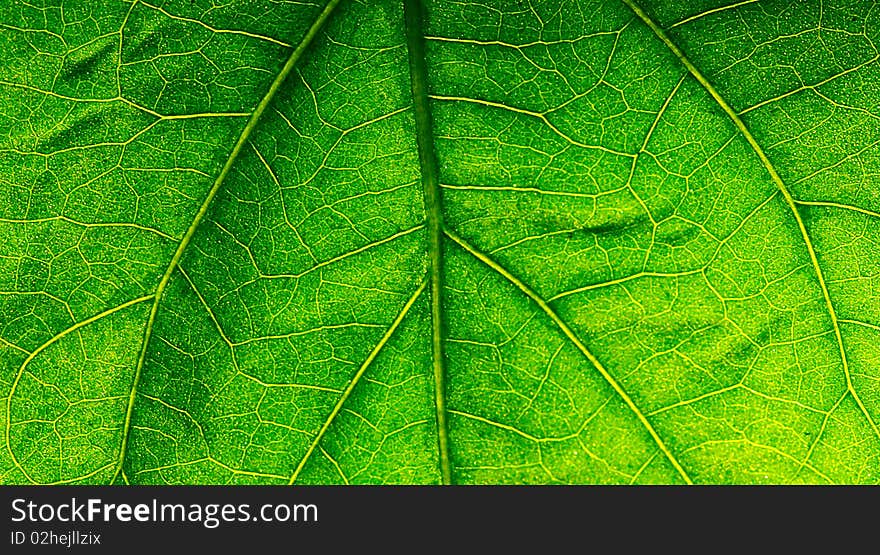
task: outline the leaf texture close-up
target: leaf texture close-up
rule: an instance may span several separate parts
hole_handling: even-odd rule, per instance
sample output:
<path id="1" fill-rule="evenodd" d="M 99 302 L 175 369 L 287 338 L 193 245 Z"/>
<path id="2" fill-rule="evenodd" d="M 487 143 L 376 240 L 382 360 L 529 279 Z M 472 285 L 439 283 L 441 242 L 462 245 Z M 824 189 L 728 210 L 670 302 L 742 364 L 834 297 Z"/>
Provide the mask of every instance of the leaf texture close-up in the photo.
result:
<path id="1" fill-rule="evenodd" d="M 226 0 L 9 0 L 0 9 L 0 484 L 877 484 L 880 476 L 880 10 L 873 0 Z"/>

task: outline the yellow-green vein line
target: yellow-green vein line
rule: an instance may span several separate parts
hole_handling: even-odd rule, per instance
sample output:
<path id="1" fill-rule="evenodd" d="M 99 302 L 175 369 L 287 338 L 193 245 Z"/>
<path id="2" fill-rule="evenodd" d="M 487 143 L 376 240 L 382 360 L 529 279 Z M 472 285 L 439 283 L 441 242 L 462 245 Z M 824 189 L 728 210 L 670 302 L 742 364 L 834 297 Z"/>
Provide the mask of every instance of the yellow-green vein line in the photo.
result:
<path id="1" fill-rule="evenodd" d="M 113 482 L 122 470 L 130 431 L 134 403 L 157 313 L 164 291 L 199 225 L 206 215 L 213 200 L 225 181 L 245 144 L 277 92 L 341 0 L 330 0 L 316 20 L 308 30 L 300 43 L 290 56 L 251 115 L 222 168 L 179 244 L 157 287 L 145 330 L 132 385 L 124 422 L 116 472 L 113 478 Z"/>
<path id="2" fill-rule="evenodd" d="M 54 336 L 35 349 L 23 362 L 13 380 L 6 402 L 6 416 L 5 441 L 7 449 L 14 464 L 25 476 L 31 483 L 37 483 L 27 473 L 17 460 L 13 452 L 10 439 L 12 422 L 11 405 L 13 397 L 24 371 L 33 359 L 50 346 L 68 335 L 105 317 L 129 307 L 153 298 L 153 295 L 147 295 L 126 302 L 117 306 L 113 307 L 91 317 L 74 324 Z"/>
<path id="3" fill-rule="evenodd" d="M 811 201 L 795 200 L 796 204 L 800 205 L 817 207 L 832 208 L 856 212 L 876 218 L 880 218 L 880 213 L 852 205 L 834 202 L 818 201 Z"/>
<path id="4" fill-rule="evenodd" d="M 8 347 L 18 351 L 26 355 L 26 356 L 31 354 L 31 352 L 10 341 L 0 337 L 0 343 Z"/>
<path id="5" fill-rule="evenodd" d="M 145 6 L 160 13 L 165 16 L 171 19 L 197 25 L 215 34 L 234 34 L 248 37 L 272 43 L 287 48 L 291 48 L 290 44 L 266 35 L 262 35 L 234 29 L 223 29 L 212 27 L 205 23 L 197 19 L 193 19 L 180 16 L 171 13 L 160 7 L 144 1 L 139 2 Z"/>
<path id="6" fill-rule="evenodd" d="M 476 258 L 504 277 L 540 307 L 543 312 L 547 315 L 598 371 L 606 381 L 615 391 L 637 418 L 672 465 L 687 484 L 693 484 L 692 480 L 650 423 L 642 411 L 637 407 L 632 399 L 624 389 L 558 314 L 540 295 L 495 261 L 471 245 L 449 229 L 444 229 L 445 234 L 456 243 Z"/>
<path id="7" fill-rule="evenodd" d="M 451 484 L 452 480 L 449 454 L 445 386 L 445 357 L 443 347 L 442 287 L 442 192 L 439 181 L 439 169 L 434 148 L 432 115 L 429 98 L 425 52 L 425 39 L 423 35 L 423 6 L 421 0 L 404 0 L 405 26 L 420 168 L 423 187 L 428 237 L 428 251 L 431 292 L 432 354 L 440 473 L 442 484 Z"/>
<path id="8" fill-rule="evenodd" d="M 383 348 L 388 342 L 420 295 L 424 292 L 429 280 L 425 279 L 403 307 L 395 319 L 352 378 L 311 443 L 309 447 L 290 477 L 289 484 L 293 485 L 313 453 L 327 432 L 346 401 L 350 396 L 366 371 L 377 357 Z"/>
<path id="9" fill-rule="evenodd" d="M 740 7 L 749 4 L 757 2 L 759 0 L 744 0 L 737 3 L 723 6 L 693 15 L 670 25 L 669 29 L 676 27 L 681 26 L 701 18 L 720 12 Z"/>
<path id="10" fill-rule="evenodd" d="M 785 201 L 793 215 L 805 244 L 825 302 L 837 341 L 848 391 L 850 392 L 877 437 L 880 438 L 880 428 L 870 415 L 853 385 L 847 357 L 836 312 L 821 268 L 812 241 L 797 207 L 797 202 L 780 176 L 766 154 L 744 122 L 708 80 L 656 22 L 632 0 L 621 0 L 642 20 L 682 63 L 696 80 L 700 83 L 728 116 L 756 153 L 768 173 L 783 195 Z"/>

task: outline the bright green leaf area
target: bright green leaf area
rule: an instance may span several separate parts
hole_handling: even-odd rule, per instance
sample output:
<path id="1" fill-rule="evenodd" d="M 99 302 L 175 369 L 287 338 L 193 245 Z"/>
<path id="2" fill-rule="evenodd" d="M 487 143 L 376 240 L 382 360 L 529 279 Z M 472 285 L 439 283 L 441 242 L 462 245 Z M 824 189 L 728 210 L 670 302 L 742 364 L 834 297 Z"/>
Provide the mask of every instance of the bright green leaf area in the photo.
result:
<path id="1" fill-rule="evenodd" d="M 0 483 L 238 484 L 473 483 L 879 483 L 880 472 L 880 9 L 869 0 L 330 0 L 9 0 L 0 11 Z"/>

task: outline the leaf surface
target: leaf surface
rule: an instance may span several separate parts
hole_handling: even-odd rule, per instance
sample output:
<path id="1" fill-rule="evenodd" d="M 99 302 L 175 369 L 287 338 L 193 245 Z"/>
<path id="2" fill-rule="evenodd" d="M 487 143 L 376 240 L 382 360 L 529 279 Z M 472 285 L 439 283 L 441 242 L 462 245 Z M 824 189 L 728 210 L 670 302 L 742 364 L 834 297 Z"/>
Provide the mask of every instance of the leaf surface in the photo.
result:
<path id="1" fill-rule="evenodd" d="M 865 0 L 721 0 L 383 1 L 201 0 L 13 1 L 0 6 L 0 409 L 0 483 L 260 484 L 381 483 L 877 483 L 880 479 L 880 257 L 879 10 Z"/>

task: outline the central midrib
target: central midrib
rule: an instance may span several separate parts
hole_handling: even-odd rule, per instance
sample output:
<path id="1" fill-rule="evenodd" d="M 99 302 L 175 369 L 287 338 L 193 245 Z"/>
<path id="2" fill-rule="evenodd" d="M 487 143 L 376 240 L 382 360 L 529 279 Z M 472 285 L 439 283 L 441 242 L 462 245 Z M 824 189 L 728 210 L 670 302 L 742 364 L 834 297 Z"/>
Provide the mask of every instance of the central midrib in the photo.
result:
<path id="1" fill-rule="evenodd" d="M 421 0 L 404 0 L 405 28 L 408 52 L 418 150 L 425 205 L 430 288 L 431 294 L 432 360 L 439 462 L 442 484 L 447 485 L 452 484 L 445 388 L 445 358 L 443 350 L 442 271 L 442 249 L 443 233 L 441 191 L 439 180 L 439 169 L 434 149 L 433 126 L 427 87 L 427 73 L 423 27 L 423 8 Z"/>
<path id="2" fill-rule="evenodd" d="M 489 257 L 478 251 L 443 223 L 439 169 L 434 148 L 434 138 L 429 96 L 427 88 L 427 74 L 422 0 L 404 0 L 405 23 L 420 167 L 425 199 L 426 224 L 428 235 L 429 282 L 431 287 L 432 357 L 440 470 L 443 485 L 452 483 L 445 387 L 445 358 L 443 350 L 442 264 L 443 260 L 442 245 L 445 236 L 515 285 L 544 311 L 592 364 L 631 410 L 685 483 L 692 484 L 692 480 L 651 424 L 625 391 L 571 329 L 545 301 L 527 285 L 511 274 Z"/>
<path id="3" fill-rule="evenodd" d="M 183 255 L 194 236 L 197 229 L 207 214 L 213 200 L 223 185 L 240 153 L 270 103 L 292 70 L 296 65 L 341 0 L 330 0 L 310 27 L 301 41 L 291 54 L 250 116 L 223 166 L 178 245 L 155 291 L 153 301 L 145 328 L 140 351 L 127 405 L 117 465 L 110 483 L 115 483 L 122 472 L 126 454 L 134 405 L 153 330 L 156 316 L 166 288 Z"/>

